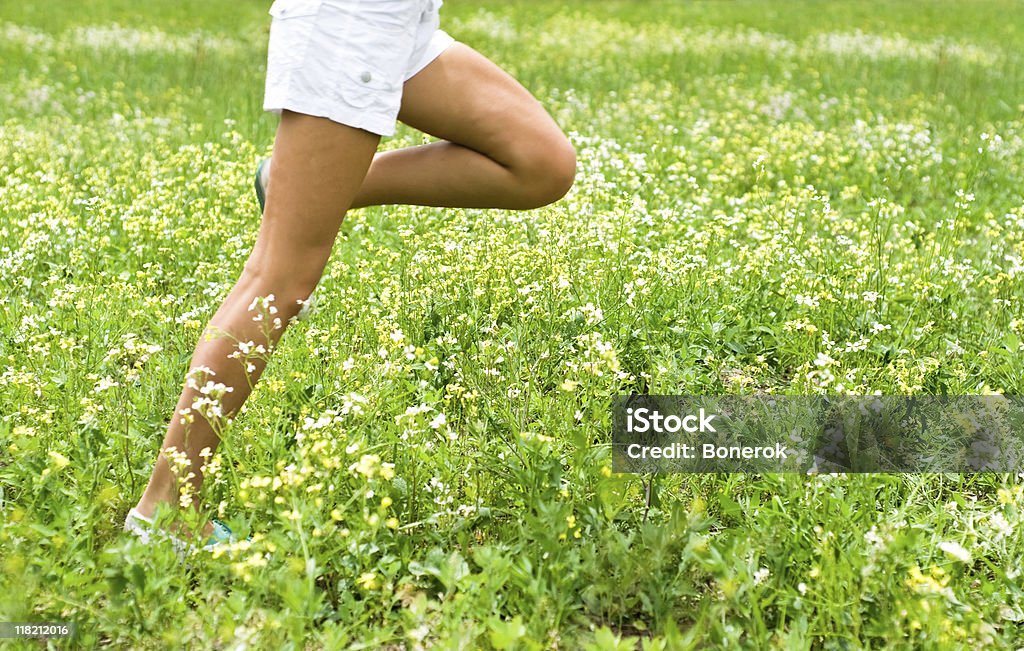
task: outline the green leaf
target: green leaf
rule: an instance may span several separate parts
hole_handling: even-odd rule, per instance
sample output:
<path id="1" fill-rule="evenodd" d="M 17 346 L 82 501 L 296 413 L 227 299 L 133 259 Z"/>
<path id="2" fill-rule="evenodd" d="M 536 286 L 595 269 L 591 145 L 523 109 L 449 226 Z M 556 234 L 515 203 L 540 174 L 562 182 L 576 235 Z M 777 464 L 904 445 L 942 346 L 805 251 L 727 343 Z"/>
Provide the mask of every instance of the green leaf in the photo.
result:
<path id="1" fill-rule="evenodd" d="M 143 592 L 145 588 L 146 578 L 145 571 L 141 565 L 133 563 L 130 567 L 131 577 L 133 583 L 139 592 Z"/>
<path id="2" fill-rule="evenodd" d="M 492 645 L 497 649 L 502 650 L 510 648 L 513 643 L 526 635 L 526 628 L 520 615 L 517 615 L 509 620 L 502 620 L 498 618 L 491 618 L 489 621 L 489 638 Z"/>

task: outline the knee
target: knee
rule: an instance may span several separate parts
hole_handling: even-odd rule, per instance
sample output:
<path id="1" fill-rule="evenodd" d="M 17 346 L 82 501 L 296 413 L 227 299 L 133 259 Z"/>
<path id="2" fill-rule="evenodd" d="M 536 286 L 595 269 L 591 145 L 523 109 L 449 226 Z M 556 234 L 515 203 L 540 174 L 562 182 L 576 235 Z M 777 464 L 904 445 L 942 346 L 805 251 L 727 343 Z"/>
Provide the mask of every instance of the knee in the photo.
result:
<path id="1" fill-rule="evenodd" d="M 552 203 L 562 198 L 571 188 L 575 179 L 577 167 L 576 151 L 567 137 L 559 133 L 555 136 L 544 137 L 532 143 L 525 165 L 522 180 L 524 187 L 524 208 L 538 208 Z"/>

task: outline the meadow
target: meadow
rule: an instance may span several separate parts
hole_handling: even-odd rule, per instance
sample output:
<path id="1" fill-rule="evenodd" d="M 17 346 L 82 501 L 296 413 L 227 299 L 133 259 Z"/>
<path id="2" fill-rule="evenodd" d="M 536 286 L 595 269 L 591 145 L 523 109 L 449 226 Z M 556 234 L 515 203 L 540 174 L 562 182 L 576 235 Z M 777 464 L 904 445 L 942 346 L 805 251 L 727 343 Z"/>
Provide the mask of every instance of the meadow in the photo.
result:
<path id="1" fill-rule="evenodd" d="M 120 528 L 147 480 L 198 336 L 242 269 L 261 219 L 250 180 L 256 162 L 270 152 L 277 117 L 261 111 L 270 2 L 58 0 L 0 4 L 0 463 L 0 621 L 75 621 L 75 640 L 50 640 L 52 648 L 370 649 L 1015 648 L 1024 646 L 1022 474 L 629 475 L 610 471 L 610 400 L 623 393 L 825 395 L 1024 394 L 1024 15 L 1012 0 L 728 1 L 447 0 L 441 26 L 509 70 L 548 107 L 578 149 L 578 175 L 572 192 L 553 206 L 526 212 L 388 206 L 353 211 L 345 220 L 310 318 L 290 328 L 255 391 L 208 463 L 201 500 L 247 540 L 182 566 L 169 546 L 144 546 Z M 429 140 L 403 126 L 383 149 Z"/>

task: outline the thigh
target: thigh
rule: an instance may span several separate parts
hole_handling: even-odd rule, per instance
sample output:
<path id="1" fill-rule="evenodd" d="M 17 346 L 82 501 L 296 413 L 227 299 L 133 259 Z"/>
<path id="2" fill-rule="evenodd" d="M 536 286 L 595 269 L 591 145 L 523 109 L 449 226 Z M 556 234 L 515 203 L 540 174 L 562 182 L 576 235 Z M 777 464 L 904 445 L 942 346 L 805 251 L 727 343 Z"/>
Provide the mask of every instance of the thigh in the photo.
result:
<path id="1" fill-rule="evenodd" d="M 487 155 L 500 163 L 511 165 L 517 159 L 516 152 L 537 139 L 564 138 L 562 132 L 540 103 L 514 78 L 474 49 L 460 42 L 455 42 L 430 63 L 405 83 L 398 119 L 407 125 L 441 139 L 456 143 Z"/>

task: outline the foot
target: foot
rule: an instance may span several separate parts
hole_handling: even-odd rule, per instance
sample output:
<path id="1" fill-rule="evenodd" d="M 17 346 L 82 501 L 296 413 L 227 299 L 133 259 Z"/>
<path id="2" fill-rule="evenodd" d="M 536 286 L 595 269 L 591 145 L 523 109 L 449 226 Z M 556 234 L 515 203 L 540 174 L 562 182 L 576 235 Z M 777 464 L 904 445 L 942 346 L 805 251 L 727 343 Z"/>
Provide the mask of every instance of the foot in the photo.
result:
<path id="1" fill-rule="evenodd" d="M 155 527 L 152 519 L 145 518 L 133 508 L 125 518 L 124 530 L 137 535 L 144 545 L 150 545 L 152 539 L 165 539 L 169 540 L 179 561 L 185 561 L 185 557 L 199 553 L 196 546 L 183 539 Z M 216 552 L 221 549 L 227 544 L 234 543 L 236 539 L 229 528 L 222 522 L 214 520 L 216 524 L 214 534 L 206 539 L 206 543 L 203 547 L 203 552 Z M 185 567 L 189 569 L 193 569 L 190 563 L 185 562 Z"/>
<path id="2" fill-rule="evenodd" d="M 265 208 L 266 192 L 269 181 L 270 164 L 271 158 L 265 158 L 258 163 L 255 174 L 254 182 L 254 186 L 260 208 L 262 214 Z"/>
<path id="3" fill-rule="evenodd" d="M 128 518 L 125 519 L 126 525 L 125 529 L 128 530 L 127 522 L 129 519 L 146 523 L 152 525 L 154 521 L 156 512 L 156 505 L 145 504 L 139 503 L 135 508 L 128 512 Z M 193 538 L 193 534 L 179 522 L 173 522 L 168 526 L 174 536 L 186 540 Z M 201 535 L 202 539 L 206 540 L 212 536 L 217 532 L 217 526 L 214 521 L 208 521 L 203 527 L 203 531 Z"/>

